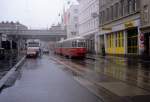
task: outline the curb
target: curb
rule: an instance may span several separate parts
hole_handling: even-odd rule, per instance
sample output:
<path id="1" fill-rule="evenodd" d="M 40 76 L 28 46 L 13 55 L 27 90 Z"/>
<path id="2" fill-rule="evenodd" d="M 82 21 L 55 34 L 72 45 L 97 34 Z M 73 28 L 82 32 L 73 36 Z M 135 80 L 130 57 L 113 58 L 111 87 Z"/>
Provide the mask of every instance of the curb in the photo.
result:
<path id="1" fill-rule="evenodd" d="M 8 79 L 14 74 L 18 67 L 22 65 L 26 58 L 26 56 L 25 56 L 12 68 L 11 69 L 11 70 L 7 72 L 7 74 L 3 77 L 2 78 L 0 81 L 0 89 L 4 86 Z"/>

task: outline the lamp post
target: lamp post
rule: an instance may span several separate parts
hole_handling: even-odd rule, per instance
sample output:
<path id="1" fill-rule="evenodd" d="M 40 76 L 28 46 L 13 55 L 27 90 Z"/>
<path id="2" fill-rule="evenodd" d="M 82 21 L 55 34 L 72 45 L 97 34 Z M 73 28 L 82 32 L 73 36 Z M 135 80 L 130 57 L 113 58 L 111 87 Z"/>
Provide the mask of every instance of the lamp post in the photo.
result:
<path id="1" fill-rule="evenodd" d="M 20 46 L 18 34 L 19 34 L 19 23 L 17 21 L 16 26 L 16 31 L 15 38 L 17 42 L 16 41 L 17 47 L 17 53 L 19 57 L 20 51 Z"/>

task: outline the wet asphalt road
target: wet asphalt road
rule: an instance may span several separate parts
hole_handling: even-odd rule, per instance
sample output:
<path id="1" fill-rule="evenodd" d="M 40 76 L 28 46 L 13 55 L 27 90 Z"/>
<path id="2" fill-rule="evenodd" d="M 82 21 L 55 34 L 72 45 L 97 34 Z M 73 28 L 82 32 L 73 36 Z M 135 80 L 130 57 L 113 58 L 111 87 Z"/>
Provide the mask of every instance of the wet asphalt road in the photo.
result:
<path id="1" fill-rule="evenodd" d="M 55 61 L 51 60 L 48 56 L 43 56 L 42 58 L 34 59 L 27 59 L 27 60 L 23 66 L 21 72 L 20 70 L 20 75 L 17 80 L 15 84 L 13 86 L 3 90 L 0 95 L 0 102 L 101 102 L 95 95 L 90 92 L 85 88 L 75 81 L 72 75 L 71 75 L 61 69 L 65 66 L 59 65 Z"/>
<path id="2" fill-rule="evenodd" d="M 85 79 L 85 83 L 83 79 L 82 79 L 78 82 L 80 82 L 87 87 L 91 88 L 92 92 L 96 93 L 98 96 L 103 97 L 105 98 L 103 100 L 107 102 L 150 102 L 150 61 L 146 61 L 140 62 L 139 61 L 135 59 L 133 60 L 125 58 L 114 57 L 106 58 L 100 58 L 99 60 L 83 59 L 69 59 L 63 56 L 54 55 L 56 60 L 61 63 L 70 67 L 72 67 L 69 69 L 76 72 L 81 74 L 77 75 Z M 87 84 L 86 86 L 86 81 L 90 81 L 90 86 Z"/>

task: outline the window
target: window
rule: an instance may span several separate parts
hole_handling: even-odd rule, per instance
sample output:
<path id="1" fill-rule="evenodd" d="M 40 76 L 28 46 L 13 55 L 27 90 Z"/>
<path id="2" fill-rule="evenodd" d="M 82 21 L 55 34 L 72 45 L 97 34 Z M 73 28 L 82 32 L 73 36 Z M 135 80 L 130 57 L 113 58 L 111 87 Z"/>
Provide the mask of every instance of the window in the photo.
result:
<path id="1" fill-rule="evenodd" d="M 78 43 L 78 47 L 85 47 L 85 42 L 79 41 Z"/>
<path id="2" fill-rule="evenodd" d="M 100 24 L 102 24 L 102 12 L 100 12 L 100 19 L 99 17 L 100 21 Z"/>
<path id="3" fill-rule="evenodd" d="M 129 1 L 129 13 L 132 13 L 133 11 L 133 0 L 129 0 L 128 3 Z"/>
<path id="4" fill-rule="evenodd" d="M 111 14 L 110 17 L 111 15 L 111 20 L 113 20 L 113 6 L 111 6 Z"/>
<path id="5" fill-rule="evenodd" d="M 115 20 L 116 18 L 116 3 L 113 7 L 113 14 Z"/>
<path id="6" fill-rule="evenodd" d="M 74 9 L 74 13 L 78 13 L 78 9 Z"/>
<path id="7" fill-rule="evenodd" d="M 105 10 L 104 13 L 104 22 L 106 22 L 106 21 L 107 17 L 106 19 L 107 15 L 107 10 Z"/>
<path id="8" fill-rule="evenodd" d="M 107 37 L 107 47 L 109 48 L 113 48 L 114 46 L 114 34 L 108 34 Z"/>
<path id="9" fill-rule="evenodd" d="M 74 21 L 78 21 L 78 17 L 74 17 Z"/>
<path id="10" fill-rule="evenodd" d="M 124 12 L 124 8 L 123 3 L 124 5 L 124 0 L 121 0 L 120 3 L 120 11 L 119 9 L 120 13 L 119 11 L 120 16 L 123 16 Z"/>
<path id="11" fill-rule="evenodd" d="M 106 21 L 109 21 L 109 8 L 107 8 L 107 12 Z"/>
<path id="12" fill-rule="evenodd" d="M 116 3 L 115 7 L 116 5 L 116 17 L 120 16 L 119 15 L 119 3 Z"/>
<path id="13" fill-rule="evenodd" d="M 148 5 L 144 5 L 143 10 L 143 14 L 144 18 L 143 16 L 144 24 L 146 24 L 148 23 L 148 11 L 149 13 L 148 9 Z"/>
<path id="14" fill-rule="evenodd" d="M 132 8 L 134 12 L 137 11 L 137 7 L 139 6 L 139 0 L 132 0 Z"/>
<path id="15" fill-rule="evenodd" d="M 104 11 L 102 11 L 102 23 L 104 23 Z"/>
<path id="16" fill-rule="evenodd" d="M 123 31 L 119 31 L 121 32 L 117 32 L 116 35 L 116 39 L 115 43 L 116 47 L 124 47 L 124 36 Z"/>
<path id="17" fill-rule="evenodd" d="M 77 47 L 77 42 L 75 41 L 72 42 L 72 47 Z"/>
<path id="18" fill-rule="evenodd" d="M 124 0 L 124 14 L 127 15 L 129 11 L 129 3 L 128 5 L 129 1 L 130 0 Z"/>
<path id="19" fill-rule="evenodd" d="M 75 29 L 77 29 L 78 28 L 78 24 L 75 24 Z"/>

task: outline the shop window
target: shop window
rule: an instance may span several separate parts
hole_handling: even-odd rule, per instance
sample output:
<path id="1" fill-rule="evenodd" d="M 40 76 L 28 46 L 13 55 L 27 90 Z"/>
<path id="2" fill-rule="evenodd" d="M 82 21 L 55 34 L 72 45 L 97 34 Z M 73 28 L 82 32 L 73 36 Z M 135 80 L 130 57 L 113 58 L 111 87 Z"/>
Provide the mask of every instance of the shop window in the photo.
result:
<path id="1" fill-rule="evenodd" d="M 108 40 L 107 44 L 108 48 L 113 48 L 114 46 L 114 38 L 113 34 L 109 34 L 107 37 L 107 42 Z"/>
<path id="2" fill-rule="evenodd" d="M 114 37 L 112 33 L 111 35 L 111 46 L 113 49 L 114 45 Z"/>
<path id="3" fill-rule="evenodd" d="M 111 34 L 107 35 L 107 47 L 110 48 L 110 35 Z"/>
<path id="4" fill-rule="evenodd" d="M 124 47 L 124 38 L 123 31 L 118 32 L 116 34 L 116 38 L 115 43 L 116 47 Z"/>
<path id="5" fill-rule="evenodd" d="M 118 47 L 118 33 L 116 33 L 116 35 L 115 46 Z"/>

